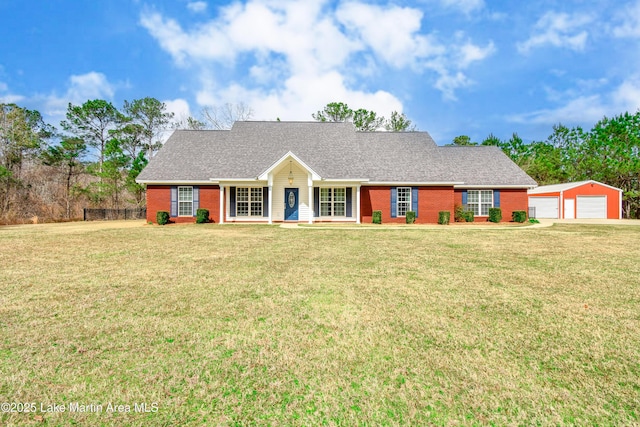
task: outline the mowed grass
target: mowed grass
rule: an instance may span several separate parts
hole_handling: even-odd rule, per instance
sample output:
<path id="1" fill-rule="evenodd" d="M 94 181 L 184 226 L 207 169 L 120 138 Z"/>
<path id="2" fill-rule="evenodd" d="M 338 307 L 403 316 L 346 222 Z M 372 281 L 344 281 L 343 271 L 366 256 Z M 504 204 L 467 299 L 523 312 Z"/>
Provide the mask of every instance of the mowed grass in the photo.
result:
<path id="1" fill-rule="evenodd" d="M 1 425 L 452 425 L 631 425 L 640 423 L 640 227 L 560 225 L 551 228 L 478 230 L 468 227 L 373 229 L 284 229 L 274 226 L 194 225 L 158 227 L 136 222 L 41 225 L 0 228 L 0 402 L 36 402 L 37 413 L 0 413 Z M 67 412 L 73 402 L 83 405 L 104 405 L 101 413 Z M 158 412 L 134 412 L 133 403 L 157 404 Z M 131 405 L 131 413 L 107 412 L 109 403 Z M 41 405 L 66 405 L 67 413 L 40 412 Z"/>

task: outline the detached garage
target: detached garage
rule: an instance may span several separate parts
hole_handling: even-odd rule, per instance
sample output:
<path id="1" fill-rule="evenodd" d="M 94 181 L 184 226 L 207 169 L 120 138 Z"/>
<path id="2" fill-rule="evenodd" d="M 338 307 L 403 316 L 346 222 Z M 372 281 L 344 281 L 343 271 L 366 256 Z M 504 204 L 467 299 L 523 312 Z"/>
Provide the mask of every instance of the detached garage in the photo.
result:
<path id="1" fill-rule="evenodd" d="M 622 215 L 622 190 L 593 180 L 579 182 L 541 186 L 528 191 L 530 214 L 536 218 L 577 219 L 595 218 L 610 219 L 620 219 Z"/>

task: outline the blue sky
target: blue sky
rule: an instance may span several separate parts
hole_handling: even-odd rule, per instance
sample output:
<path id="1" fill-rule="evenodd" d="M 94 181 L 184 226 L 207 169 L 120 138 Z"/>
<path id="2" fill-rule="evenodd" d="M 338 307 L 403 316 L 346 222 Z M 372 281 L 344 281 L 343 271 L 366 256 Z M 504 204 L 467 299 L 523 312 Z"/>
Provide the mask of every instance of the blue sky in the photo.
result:
<path id="1" fill-rule="evenodd" d="M 546 139 L 555 123 L 589 128 L 601 118 L 640 108 L 640 0 L 544 0 L 532 2 L 475 0 L 321 1 L 254 0 L 233 2 L 175 0 L 43 1 L 34 3 L 0 0 L 0 100 L 39 110 L 51 124 L 58 126 L 69 102 L 79 104 L 94 98 L 108 99 L 120 108 L 123 101 L 150 96 L 163 100 L 177 116 L 198 115 L 203 107 L 243 102 L 252 108 L 255 120 L 311 120 L 311 115 L 330 101 L 343 101 L 356 108 L 366 108 L 388 116 L 393 109 L 404 112 L 422 130 L 429 131 L 439 144 L 449 143 L 455 136 L 464 134 L 479 142 L 491 133 L 506 140 L 515 131 L 526 141 Z"/>

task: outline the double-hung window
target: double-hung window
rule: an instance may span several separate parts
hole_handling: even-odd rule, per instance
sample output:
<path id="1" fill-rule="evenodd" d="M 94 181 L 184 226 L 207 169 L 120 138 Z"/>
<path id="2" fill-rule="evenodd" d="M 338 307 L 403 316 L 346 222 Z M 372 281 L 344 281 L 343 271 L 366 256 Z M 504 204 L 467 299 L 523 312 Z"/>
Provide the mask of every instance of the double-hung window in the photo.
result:
<path id="1" fill-rule="evenodd" d="M 402 217 L 406 216 L 406 212 L 411 210 L 411 187 L 397 187 L 397 216 Z"/>
<path id="2" fill-rule="evenodd" d="M 468 193 L 467 205 L 469 210 L 473 211 L 475 216 L 488 216 L 489 210 L 493 205 L 493 190 L 469 190 Z"/>
<path id="3" fill-rule="evenodd" d="M 342 217 L 346 215 L 346 188 L 341 187 L 339 188 L 320 188 L 320 216 L 335 216 Z"/>
<path id="4" fill-rule="evenodd" d="M 238 187 L 236 190 L 236 216 L 263 216 L 263 188 Z"/>
<path id="5" fill-rule="evenodd" d="M 193 216 L 193 187 L 182 187 L 178 187 L 178 216 Z"/>

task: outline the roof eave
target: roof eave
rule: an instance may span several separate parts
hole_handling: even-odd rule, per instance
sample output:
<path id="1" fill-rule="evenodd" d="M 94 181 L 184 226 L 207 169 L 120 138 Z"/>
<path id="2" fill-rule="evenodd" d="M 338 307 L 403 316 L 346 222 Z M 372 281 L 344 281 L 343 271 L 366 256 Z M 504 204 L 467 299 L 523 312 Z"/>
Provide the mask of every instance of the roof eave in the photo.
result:
<path id="1" fill-rule="evenodd" d="M 366 183 L 369 185 L 392 186 L 454 186 L 463 184 L 463 182 L 439 181 L 371 181 Z"/>
<path id="2" fill-rule="evenodd" d="M 536 185 L 528 184 L 530 185 L 520 184 L 511 185 L 497 184 L 489 184 L 475 185 L 462 184 L 454 186 L 457 189 L 531 189 L 536 187 Z"/>
<path id="3" fill-rule="evenodd" d="M 210 180 L 136 180 L 137 184 L 150 185 L 205 185 L 216 184 Z"/>
<path id="4" fill-rule="evenodd" d="M 211 178 L 210 181 L 212 182 L 221 183 L 242 182 L 264 182 L 268 180 L 264 179 L 260 179 L 259 177 L 253 177 L 251 178 Z"/>
<path id="5" fill-rule="evenodd" d="M 591 184 L 597 184 L 611 189 L 617 191 L 622 191 L 621 189 L 598 181 L 592 180 L 585 180 L 572 183 L 554 184 L 544 186 L 540 186 L 535 188 L 535 192 L 529 194 L 543 194 L 547 192 L 561 192 L 570 190 L 584 185 Z"/>
<path id="6" fill-rule="evenodd" d="M 324 178 L 318 181 L 328 183 L 349 182 L 353 182 L 363 184 L 367 183 L 368 185 L 369 181 L 368 179 L 360 178 L 328 178 Z"/>

